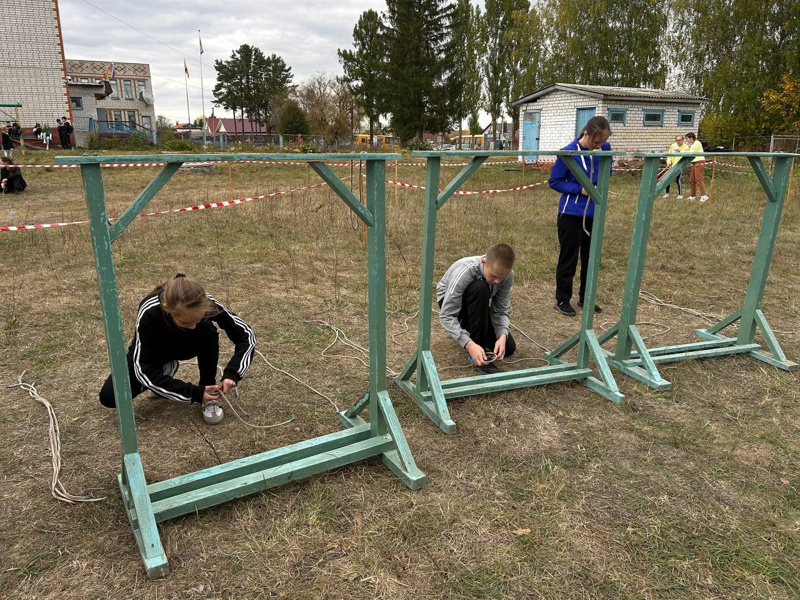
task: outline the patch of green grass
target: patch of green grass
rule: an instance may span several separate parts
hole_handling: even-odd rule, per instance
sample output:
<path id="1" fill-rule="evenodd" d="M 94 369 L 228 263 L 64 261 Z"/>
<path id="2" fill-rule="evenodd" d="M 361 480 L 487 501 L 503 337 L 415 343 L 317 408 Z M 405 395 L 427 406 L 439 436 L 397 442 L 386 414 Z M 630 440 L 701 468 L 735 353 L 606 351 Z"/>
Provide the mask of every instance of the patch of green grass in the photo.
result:
<path id="1" fill-rule="evenodd" d="M 505 571 L 506 566 L 496 565 L 480 565 L 473 569 L 466 568 L 456 573 L 447 582 L 445 586 L 445 597 L 449 600 L 455 600 L 490 599 L 494 600 L 506 597 L 508 589 L 507 575 Z"/>

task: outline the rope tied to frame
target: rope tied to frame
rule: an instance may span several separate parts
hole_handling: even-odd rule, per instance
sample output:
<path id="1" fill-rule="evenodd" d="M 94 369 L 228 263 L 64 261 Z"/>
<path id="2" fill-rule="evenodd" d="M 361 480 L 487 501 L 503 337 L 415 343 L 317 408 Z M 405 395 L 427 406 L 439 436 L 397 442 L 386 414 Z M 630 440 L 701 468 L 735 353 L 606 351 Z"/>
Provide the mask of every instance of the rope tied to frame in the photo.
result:
<path id="1" fill-rule="evenodd" d="M 49 417 L 49 439 L 53 472 L 50 485 L 52 495 L 56 500 L 72 504 L 103 501 L 106 497 L 98 498 L 91 498 L 87 496 L 80 496 L 68 493 L 60 479 L 61 467 L 62 467 L 60 433 L 57 417 L 51 404 L 44 398 L 40 396 L 35 386 L 35 382 L 27 383 L 22 380 L 27 371 L 23 371 L 18 378 L 17 383 L 5 386 L 9 388 L 19 388 L 27 392 L 29 396 L 45 407 Z"/>

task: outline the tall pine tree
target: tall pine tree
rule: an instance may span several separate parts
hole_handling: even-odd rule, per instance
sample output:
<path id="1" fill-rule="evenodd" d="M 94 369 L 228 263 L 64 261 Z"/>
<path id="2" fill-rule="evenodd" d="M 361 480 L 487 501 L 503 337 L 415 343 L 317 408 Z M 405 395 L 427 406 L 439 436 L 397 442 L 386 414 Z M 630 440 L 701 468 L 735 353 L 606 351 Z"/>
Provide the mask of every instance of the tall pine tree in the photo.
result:
<path id="1" fill-rule="evenodd" d="M 453 4 L 444 0 L 387 0 L 387 9 L 383 16 L 383 29 L 387 51 L 386 110 L 392 114 L 392 127 L 402 140 L 408 140 L 416 136 L 422 138 L 424 131 L 437 132 L 447 129 L 453 118 L 449 113 L 449 95 L 446 80 L 452 68 L 452 57 L 448 51 L 451 47 Z"/>
<path id="2" fill-rule="evenodd" d="M 382 33 L 380 16 L 373 9 L 362 13 L 353 31 L 353 50 L 338 50 L 338 55 L 344 71 L 344 78 L 349 85 L 353 95 L 369 121 L 370 146 L 374 145 L 374 128 L 381 114 L 385 113 L 387 79 L 386 74 L 386 49 Z"/>

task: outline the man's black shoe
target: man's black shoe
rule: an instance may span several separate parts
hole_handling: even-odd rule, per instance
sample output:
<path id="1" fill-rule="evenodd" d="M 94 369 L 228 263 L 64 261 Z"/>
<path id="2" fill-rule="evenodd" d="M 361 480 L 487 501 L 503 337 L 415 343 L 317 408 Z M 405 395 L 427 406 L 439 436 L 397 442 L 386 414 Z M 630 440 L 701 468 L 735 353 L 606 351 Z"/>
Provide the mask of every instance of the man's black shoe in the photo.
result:
<path id="1" fill-rule="evenodd" d="M 575 310 L 569 302 L 558 302 L 554 305 L 554 309 L 563 315 L 573 317 L 577 314 Z"/>
<path id="2" fill-rule="evenodd" d="M 488 363 L 481 366 L 475 367 L 480 373 L 489 375 L 501 372 L 501 370 L 496 364 L 492 363 Z"/>
<path id="3" fill-rule="evenodd" d="M 594 307 L 595 313 L 602 313 L 603 311 L 601 307 L 599 305 L 595 304 L 595 309 Z M 581 308 L 583 307 L 583 301 L 579 301 L 577 304 L 578 307 Z"/>

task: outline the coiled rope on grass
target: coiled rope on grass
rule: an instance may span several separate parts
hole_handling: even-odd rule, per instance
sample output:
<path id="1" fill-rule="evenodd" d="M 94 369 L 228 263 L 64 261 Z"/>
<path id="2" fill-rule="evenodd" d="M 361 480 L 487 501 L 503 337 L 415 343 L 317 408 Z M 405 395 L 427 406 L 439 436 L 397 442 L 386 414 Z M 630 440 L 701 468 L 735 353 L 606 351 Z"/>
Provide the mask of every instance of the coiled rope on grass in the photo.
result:
<path id="1" fill-rule="evenodd" d="M 49 417 L 49 439 L 53 472 L 50 485 L 52 495 L 56 500 L 70 504 L 98 502 L 106 498 L 93 498 L 71 494 L 66 489 L 60 479 L 62 464 L 61 452 L 60 431 L 56 414 L 51 404 L 39 394 L 34 383 L 27 383 L 22 380 L 27 371 L 23 371 L 18 378 L 17 383 L 5 386 L 9 388 L 19 388 L 27 392 L 30 397 L 45 407 Z"/>

